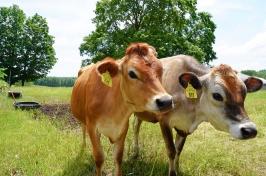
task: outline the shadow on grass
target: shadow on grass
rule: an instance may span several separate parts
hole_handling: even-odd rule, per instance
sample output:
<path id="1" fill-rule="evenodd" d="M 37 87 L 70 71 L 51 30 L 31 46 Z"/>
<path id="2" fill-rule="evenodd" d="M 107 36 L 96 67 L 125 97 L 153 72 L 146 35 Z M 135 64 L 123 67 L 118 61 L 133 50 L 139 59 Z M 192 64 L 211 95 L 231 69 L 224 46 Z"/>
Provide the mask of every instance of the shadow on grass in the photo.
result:
<path id="1" fill-rule="evenodd" d="M 123 162 L 123 174 L 126 176 L 167 176 L 168 174 L 168 162 L 160 160 L 154 160 L 154 161 L 142 159 L 140 158 L 136 159 L 130 158 L 129 159 Z M 179 171 L 177 175 L 180 176 L 189 176 L 181 171 Z"/>
<path id="2" fill-rule="evenodd" d="M 78 155 L 73 159 L 68 161 L 67 166 L 66 164 L 64 171 L 61 173 L 57 175 L 59 176 L 91 176 L 95 175 L 95 165 L 93 157 L 83 150 L 87 150 L 85 149 L 81 149 Z"/>
<path id="3" fill-rule="evenodd" d="M 165 161 L 160 160 L 152 159 L 152 156 L 149 160 L 149 156 L 145 156 L 145 160 L 144 158 L 140 158 L 134 159 L 131 157 L 126 160 L 123 161 L 122 165 L 123 175 L 126 176 L 167 176 L 168 174 L 168 163 Z M 94 176 L 95 174 L 95 165 L 93 157 L 82 149 L 81 149 L 78 155 L 73 159 L 68 162 L 63 172 L 57 175 L 58 176 Z M 180 171 L 177 176 L 188 176 L 190 175 L 184 173 Z"/>
<path id="4" fill-rule="evenodd" d="M 129 158 L 128 160 L 124 161 L 122 166 L 123 174 L 126 176 L 153 176 L 158 175 L 167 176 L 167 165 L 164 163 L 160 161 L 152 161 L 150 160 L 148 161 L 142 158 L 132 159 L 134 158 Z"/>

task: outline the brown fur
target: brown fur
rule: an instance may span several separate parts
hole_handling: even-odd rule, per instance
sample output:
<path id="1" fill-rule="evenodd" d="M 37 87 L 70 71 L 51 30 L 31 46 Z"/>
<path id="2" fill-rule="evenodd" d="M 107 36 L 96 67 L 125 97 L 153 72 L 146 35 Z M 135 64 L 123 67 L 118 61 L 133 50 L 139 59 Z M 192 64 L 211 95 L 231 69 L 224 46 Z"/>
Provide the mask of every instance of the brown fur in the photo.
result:
<path id="1" fill-rule="evenodd" d="M 110 58 L 104 60 L 88 67 L 80 72 L 79 76 L 73 88 L 71 102 L 71 108 L 74 116 L 84 124 L 85 128 L 89 135 L 92 144 L 93 154 L 96 164 L 96 172 L 98 176 L 100 176 L 104 159 L 103 153 L 98 132 L 103 134 L 108 137 L 115 146 L 115 161 L 116 169 L 115 173 L 120 176 L 122 174 L 121 167 L 125 138 L 127 133 L 129 117 L 133 112 L 140 111 L 148 111 L 146 104 L 152 97 L 158 94 L 166 94 L 166 92 L 160 83 L 162 66 L 160 62 L 156 57 L 154 53 L 149 51 L 150 45 L 143 43 L 136 43 L 129 46 L 123 59 L 116 61 Z M 112 77 L 112 87 L 108 87 L 101 82 L 100 74 L 105 72 L 108 71 Z M 134 80 L 128 77 L 128 70 L 133 67 L 138 73 L 141 80 Z M 148 62 L 153 64 L 145 64 Z"/>
<path id="2" fill-rule="evenodd" d="M 155 49 L 151 46 L 145 43 L 134 43 L 130 44 L 128 48 L 126 50 L 126 55 L 130 55 L 135 54 L 140 56 L 144 56 L 148 55 L 149 51 L 149 49 L 152 49 L 154 53 L 152 53 L 156 56 L 155 52 L 156 53 Z"/>
<path id="3" fill-rule="evenodd" d="M 212 72 L 212 74 L 216 74 L 220 75 L 224 83 L 225 89 L 226 90 L 228 91 L 229 95 L 228 99 L 231 101 L 238 103 L 243 103 L 245 98 L 245 94 L 244 85 L 241 84 L 235 72 L 231 67 L 227 65 L 222 64 L 219 66 L 214 68 Z"/>

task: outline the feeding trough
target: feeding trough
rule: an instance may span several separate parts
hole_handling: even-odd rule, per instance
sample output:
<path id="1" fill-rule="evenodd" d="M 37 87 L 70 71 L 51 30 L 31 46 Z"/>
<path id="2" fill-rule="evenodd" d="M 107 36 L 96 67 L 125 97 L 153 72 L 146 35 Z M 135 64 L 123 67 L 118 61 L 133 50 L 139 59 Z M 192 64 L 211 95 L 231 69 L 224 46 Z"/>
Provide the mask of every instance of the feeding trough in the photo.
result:
<path id="1" fill-rule="evenodd" d="M 20 98 L 22 95 L 22 93 L 18 91 L 8 91 L 8 97 L 15 98 Z"/>
<path id="2" fill-rule="evenodd" d="M 14 102 L 14 104 L 13 104 L 16 109 L 28 110 L 33 109 L 37 109 L 41 107 L 41 105 L 39 103 L 35 102 Z"/>

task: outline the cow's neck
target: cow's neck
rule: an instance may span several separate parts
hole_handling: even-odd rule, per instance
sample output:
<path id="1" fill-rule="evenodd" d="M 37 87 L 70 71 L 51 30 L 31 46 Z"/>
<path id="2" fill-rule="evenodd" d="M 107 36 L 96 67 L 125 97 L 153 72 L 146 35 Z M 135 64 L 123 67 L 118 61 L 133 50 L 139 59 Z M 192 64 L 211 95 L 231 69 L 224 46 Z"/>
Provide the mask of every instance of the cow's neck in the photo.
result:
<path id="1" fill-rule="evenodd" d="M 200 96 L 200 101 L 197 102 L 195 109 L 195 116 L 196 116 L 193 124 L 192 125 L 190 130 L 193 131 L 198 127 L 200 123 L 204 122 L 208 122 L 208 119 L 206 115 L 206 111 L 207 112 L 211 110 L 207 107 L 209 109 L 205 109 L 207 108 L 202 106 L 206 106 L 205 104 L 207 103 L 205 99 L 204 95 L 202 95 L 203 91 Z"/>
<path id="2" fill-rule="evenodd" d="M 196 130 L 201 123 L 207 121 L 207 119 L 205 115 L 202 111 L 201 104 L 202 103 L 200 99 L 199 101 L 197 101 L 194 105 L 194 111 L 193 115 L 194 113 L 193 121 L 189 129 L 189 133 L 191 133 Z M 202 97 L 202 93 L 201 91 L 199 97 Z"/>
<path id="3" fill-rule="evenodd" d="M 112 102 L 116 103 L 116 105 L 120 108 L 116 108 L 116 110 L 122 113 L 121 115 L 125 117 L 125 116 L 129 116 L 133 113 L 132 109 L 129 104 L 125 98 L 123 94 L 122 86 L 121 85 L 121 78 L 119 78 L 117 86 L 115 91 L 118 92 L 113 98 L 114 101 Z"/>

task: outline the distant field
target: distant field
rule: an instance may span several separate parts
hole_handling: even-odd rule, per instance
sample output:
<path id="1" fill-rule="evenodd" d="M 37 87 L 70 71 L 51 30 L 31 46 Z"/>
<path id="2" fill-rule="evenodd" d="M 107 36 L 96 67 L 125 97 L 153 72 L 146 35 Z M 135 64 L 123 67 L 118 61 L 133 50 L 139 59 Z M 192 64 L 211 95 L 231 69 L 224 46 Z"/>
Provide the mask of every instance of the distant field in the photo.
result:
<path id="1" fill-rule="evenodd" d="M 85 151 L 81 151 L 81 143 L 82 135 L 79 126 L 71 128 L 63 128 L 68 124 L 63 120 L 59 120 L 55 117 L 48 117 L 39 112 L 14 110 L 12 105 L 13 100 L 7 97 L 5 93 L 0 94 L 0 176 L 5 175 L 19 176 L 23 175 L 28 176 L 47 176 L 54 175 L 59 176 L 94 175 L 94 169 L 95 169 L 90 147 L 86 147 Z M 180 165 L 183 176 L 206 176 L 216 175 L 225 176 L 229 175 L 240 176 L 266 176 L 266 91 L 260 91 L 260 92 L 247 95 L 246 108 L 250 116 L 257 125 L 259 133 L 256 139 L 242 141 L 233 139 L 228 134 L 216 131 L 208 124 L 201 125 L 199 129 L 188 138 L 181 156 Z M 134 160 L 130 158 L 132 151 L 132 123 L 131 123 L 125 146 L 123 169 L 124 175 L 133 176 L 162 176 L 167 175 L 168 167 L 165 149 L 158 125 L 144 123 L 140 133 L 141 153 L 139 158 Z M 43 104 L 64 104 L 69 103 L 71 92 L 71 88 L 53 88 L 37 86 L 12 88 L 23 92 L 23 98 L 19 100 L 32 101 L 37 101 Z M 112 147 L 104 136 L 102 139 L 106 156 L 106 161 L 104 166 L 104 170 L 107 174 L 113 171 Z"/>

